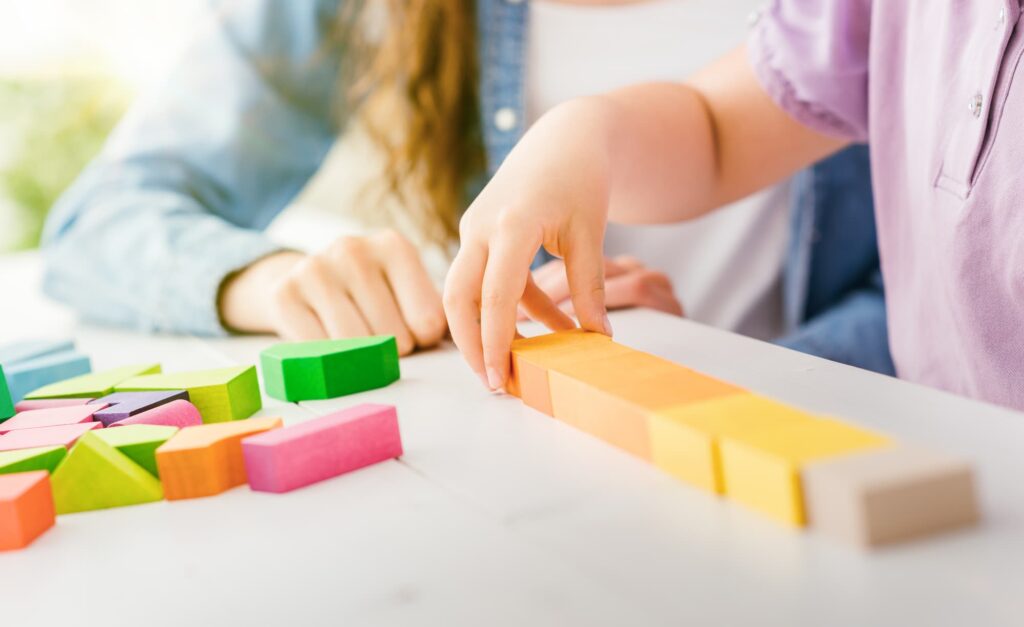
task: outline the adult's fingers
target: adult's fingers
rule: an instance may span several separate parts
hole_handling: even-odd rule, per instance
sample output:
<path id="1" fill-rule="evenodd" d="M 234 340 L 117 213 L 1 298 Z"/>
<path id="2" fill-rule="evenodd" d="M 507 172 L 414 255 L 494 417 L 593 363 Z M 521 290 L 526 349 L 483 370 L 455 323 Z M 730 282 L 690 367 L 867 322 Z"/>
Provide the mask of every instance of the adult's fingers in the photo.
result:
<path id="1" fill-rule="evenodd" d="M 572 319 L 566 315 L 546 293 L 537 286 L 532 277 L 528 277 L 520 305 L 523 312 L 530 318 L 545 325 L 550 329 L 555 331 L 572 329 L 576 326 Z"/>
<path id="2" fill-rule="evenodd" d="M 576 234 L 575 238 L 567 247 L 565 257 L 567 278 L 572 303 L 581 327 L 585 329 L 611 335 L 612 331 L 605 304 L 604 271 L 604 261 L 601 248 L 601 237 L 590 238 L 583 234 Z"/>
<path id="3" fill-rule="evenodd" d="M 495 390 L 503 388 L 509 372 L 509 351 L 516 332 L 516 317 L 517 307 L 524 294 L 530 272 L 530 263 L 540 244 L 540 232 L 532 241 L 524 234 L 512 233 L 492 243 L 483 278 L 480 302 L 480 332 L 485 370 L 490 387 Z"/>
<path id="4" fill-rule="evenodd" d="M 441 296 L 435 288 L 418 251 L 407 239 L 391 230 L 375 236 L 378 244 L 376 253 L 401 314 L 417 345 L 423 347 L 434 346 L 444 337 L 447 327 Z"/>
<path id="5" fill-rule="evenodd" d="M 479 376 L 486 386 L 489 386 L 485 372 L 481 339 L 480 300 L 485 265 L 488 257 L 486 249 L 478 245 L 463 243 L 448 272 L 443 295 L 443 303 L 453 341 L 459 349 L 472 370 Z"/>

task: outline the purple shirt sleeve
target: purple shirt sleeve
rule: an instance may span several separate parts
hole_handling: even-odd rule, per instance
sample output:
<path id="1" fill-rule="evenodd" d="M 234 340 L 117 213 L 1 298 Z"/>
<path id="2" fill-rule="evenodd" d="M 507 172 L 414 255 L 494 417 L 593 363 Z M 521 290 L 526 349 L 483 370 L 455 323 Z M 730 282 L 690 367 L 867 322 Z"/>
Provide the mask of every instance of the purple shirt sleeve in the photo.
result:
<path id="1" fill-rule="evenodd" d="M 871 18 L 871 0 L 772 0 L 762 12 L 748 43 L 750 61 L 762 86 L 773 100 L 799 122 L 820 132 L 857 141 L 866 141 L 868 129 L 867 98 L 868 58 Z"/>

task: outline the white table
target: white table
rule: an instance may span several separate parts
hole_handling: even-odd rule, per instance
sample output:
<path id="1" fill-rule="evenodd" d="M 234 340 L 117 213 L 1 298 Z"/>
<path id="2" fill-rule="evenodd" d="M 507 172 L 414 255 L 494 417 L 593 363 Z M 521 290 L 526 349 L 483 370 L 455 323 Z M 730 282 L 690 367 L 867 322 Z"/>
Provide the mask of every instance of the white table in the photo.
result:
<path id="1" fill-rule="evenodd" d="M 401 461 L 391 461 L 285 495 L 258 494 L 242 487 L 217 497 L 62 516 L 29 550 L 0 555 L 0 625 L 386 625 L 390 624 L 483 625 L 963 625 L 1024 624 L 1024 416 L 650 312 L 632 311 L 611 316 L 619 341 L 814 411 L 831 413 L 923 445 L 967 456 L 977 463 L 986 522 L 976 529 L 876 552 L 860 552 L 816 535 L 792 531 L 734 505 L 678 483 L 650 466 L 507 398 L 486 393 L 450 347 L 402 359 L 402 381 L 384 389 L 340 399 L 291 405 L 267 399 L 260 415 L 281 415 L 290 423 L 363 401 L 397 404 L 406 451 Z M 147 336 L 77 325 L 69 313 L 37 296 L 38 262 L 32 255 L 0 260 L 0 342 L 27 336 L 72 334 L 100 369 L 131 362 L 160 360 L 167 371 L 254 362 L 271 338 L 206 339 Z"/>

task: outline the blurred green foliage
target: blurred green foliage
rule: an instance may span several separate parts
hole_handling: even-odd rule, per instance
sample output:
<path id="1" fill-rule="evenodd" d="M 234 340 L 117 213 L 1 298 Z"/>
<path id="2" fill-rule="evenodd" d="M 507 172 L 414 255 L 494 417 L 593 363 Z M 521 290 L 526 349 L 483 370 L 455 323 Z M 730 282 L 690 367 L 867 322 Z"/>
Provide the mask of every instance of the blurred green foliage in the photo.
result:
<path id="1" fill-rule="evenodd" d="M 129 92 L 110 78 L 58 78 L 23 80 L 0 80 L 0 194 L 3 205 L 18 213 L 10 222 L 22 228 L 13 238 L 6 238 L 10 251 L 38 246 L 44 220 L 52 205 L 102 146 L 111 129 L 123 113 L 129 100 Z"/>

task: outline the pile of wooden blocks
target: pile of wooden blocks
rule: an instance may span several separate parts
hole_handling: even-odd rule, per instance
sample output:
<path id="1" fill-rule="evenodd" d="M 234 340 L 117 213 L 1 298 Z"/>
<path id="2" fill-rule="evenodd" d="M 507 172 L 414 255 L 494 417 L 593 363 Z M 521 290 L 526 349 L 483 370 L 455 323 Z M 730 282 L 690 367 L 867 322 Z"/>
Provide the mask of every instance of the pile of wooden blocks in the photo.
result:
<path id="1" fill-rule="evenodd" d="M 280 417 L 249 418 L 263 406 L 255 367 L 248 366 L 163 375 L 159 364 L 143 364 L 83 375 L 42 386 L 15 404 L 0 365 L 0 550 L 23 548 L 54 524 L 56 515 L 154 502 L 212 496 L 247 482 L 254 491 L 286 492 L 403 454 L 396 410 L 393 406 L 364 404 L 284 428 Z M 327 369 L 332 389 L 352 390 L 397 378 L 397 350 L 393 338 L 372 338 L 373 342 L 310 343 L 316 346 L 286 345 L 270 350 L 290 355 L 284 370 L 309 374 Z M 293 378 L 274 385 L 306 385 L 307 377 Z M 354 382 L 344 383 L 344 371 L 357 365 Z"/>
<path id="2" fill-rule="evenodd" d="M 620 448 L 703 490 L 729 498 L 792 526 L 810 526 L 826 534 L 864 547 L 892 543 L 972 524 L 979 516 L 971 465 L 955 458 L 894 441 L 888 437 L 833 418 L 817 416 L 611 341 L 608 337 L 578 330 L 515 340 L 512 351 L 512 374 L 509 390 L 527 405 Z"/>

